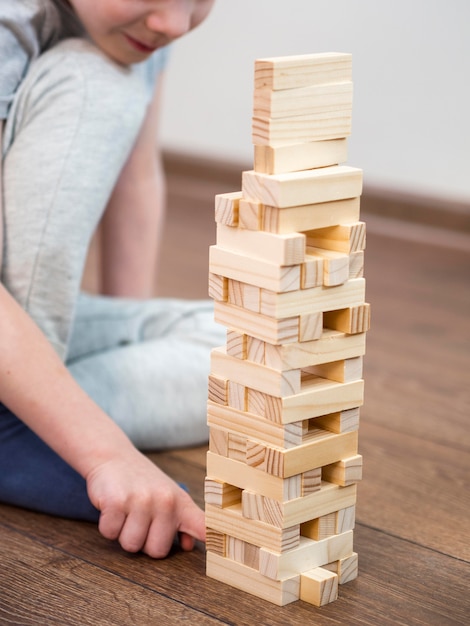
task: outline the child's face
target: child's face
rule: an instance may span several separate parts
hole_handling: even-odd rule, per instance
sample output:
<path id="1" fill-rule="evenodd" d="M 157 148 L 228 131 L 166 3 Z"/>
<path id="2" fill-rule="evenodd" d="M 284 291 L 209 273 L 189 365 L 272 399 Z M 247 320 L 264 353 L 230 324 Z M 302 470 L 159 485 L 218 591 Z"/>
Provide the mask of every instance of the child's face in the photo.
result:
<path id="1" fill-rule="evenodd" d="M 94 43 L 109 56 L 119 63 L 126 65 L 143 61 L 156 49 L 164 46 L 194 28 L 206 18 L 215 0 L 68 0 Z"/>

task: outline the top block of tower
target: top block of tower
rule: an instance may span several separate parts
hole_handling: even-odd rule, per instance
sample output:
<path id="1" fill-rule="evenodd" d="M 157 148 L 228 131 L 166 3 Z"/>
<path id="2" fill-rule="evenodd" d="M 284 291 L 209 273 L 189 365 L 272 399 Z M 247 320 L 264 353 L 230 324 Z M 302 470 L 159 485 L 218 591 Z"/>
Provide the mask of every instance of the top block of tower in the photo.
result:
<path id="1" fill-rule="evenodd" d="M 347 53 L 339 53 L 332 52 L 326 53 L 259 59 L 255 62 L 255 89 L 268 88 L 274 90 L 287 89 L 348 81 L 352 81 L 352 55 Z"/>

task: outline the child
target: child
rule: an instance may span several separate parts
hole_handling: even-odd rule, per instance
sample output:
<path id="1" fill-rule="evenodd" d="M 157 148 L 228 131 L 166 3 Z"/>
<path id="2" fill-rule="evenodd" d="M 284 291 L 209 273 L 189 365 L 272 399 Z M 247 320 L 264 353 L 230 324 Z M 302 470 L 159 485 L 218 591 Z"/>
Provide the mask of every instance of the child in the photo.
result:
<path id="1" fill-rule="evenodd" d="M 205 20 L 214 0 L 0 0 L 0 135 L 3 145 L 1 175 L 3 223 L 0 294 L 0 501 L 52 514 L 99 522 L 99 530 L 108 539 L 118 539 L 123 549 L 160 558 L 167 554 L 177 532 L 183 549 L 192 549 L 195 539 L 204 540 L 204 516 L 189 495 L 137 450 L 196 444 L 206 440 L 205 405 L 210 348 L 223 342 L 223 329 L 215 324 L 209 302 L 146 298 L 151 288 L 162 199 L 161 169 L 156 148 L 156 122 L 165 46 Z M 89 240 L 103 215 L 103 283 L 106 296 L 87 296 L 79 291 Z"/>

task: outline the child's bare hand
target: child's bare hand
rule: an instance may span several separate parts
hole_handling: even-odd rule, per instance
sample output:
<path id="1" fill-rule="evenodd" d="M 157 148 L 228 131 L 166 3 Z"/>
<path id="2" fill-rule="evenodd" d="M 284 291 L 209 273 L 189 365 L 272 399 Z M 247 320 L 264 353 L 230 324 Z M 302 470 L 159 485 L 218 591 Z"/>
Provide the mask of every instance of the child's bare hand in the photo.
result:
<path id="1" fill-rule="evenodd" d="M 113 540 L 117 539 L 124 550 L 131 552 L 142 551 L 154 558 L 164 558 L 170 550 L 176 533 L 180 533 L 180 545 L 185 550 L 191 550 L 194 546 L 194 539 L 205 541 L 205 528 L 204 513 L 194 502 L 186 492 L 143 455 L 136 451 L 132 455 L 111 460 L 96 467 L 87 478 L 87 484 L 89 496 L 94 506 L 100 510 L 99 530 L 104 537 Z"/>

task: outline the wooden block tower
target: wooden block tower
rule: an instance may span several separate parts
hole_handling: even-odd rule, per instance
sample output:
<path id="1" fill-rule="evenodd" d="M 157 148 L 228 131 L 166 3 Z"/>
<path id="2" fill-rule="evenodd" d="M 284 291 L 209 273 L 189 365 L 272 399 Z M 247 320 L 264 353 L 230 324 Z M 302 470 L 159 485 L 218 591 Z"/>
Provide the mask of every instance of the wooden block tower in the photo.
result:
<path id="1" fill-rule="evenodd" d="M 357 577 L 357 555 L 353 550 L 356 488 L 362 474 L 362 458 L 358 453 L 359 408 L 363 402 L 362 358 L 365 352 L 365 334 L 369 327 L 369 306 L 365 301 L 364 259 L 365 224 L 359 220 L 362 170 L 344 165 L 352 111 L 351 54 L 328 53 L 257 60 L 255 64 L 254 116 L 253 120 L 254 170 L 242 173 L 242 191 L 216 195 L 217 242 L 210 250 L 209 292 L 215 303 L 215 320 L 227 327 L 227 345 L 213 350 L 209 383 L 208 420 L 210 435 L 205 492 L 207 536 L 207 575 L 281 606 L 300 599 L 318 606 L 336 600 L 339 585 Z"/>

